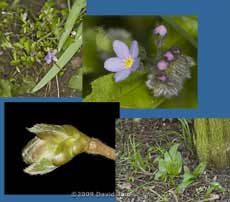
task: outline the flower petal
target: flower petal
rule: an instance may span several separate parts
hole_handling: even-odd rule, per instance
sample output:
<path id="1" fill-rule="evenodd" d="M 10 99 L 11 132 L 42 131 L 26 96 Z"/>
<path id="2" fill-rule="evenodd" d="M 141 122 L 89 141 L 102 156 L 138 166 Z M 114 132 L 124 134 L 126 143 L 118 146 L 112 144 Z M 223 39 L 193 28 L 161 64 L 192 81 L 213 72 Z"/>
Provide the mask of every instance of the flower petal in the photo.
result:
<path id="1" fill-rule="evenodd" d="M 58 61 L 58 60 L 54 55 L 52 59 L 52 60 L 56 62 Z"/>
<path id="2" fill-rule="evenodd" d="M 123 61 L 119 58 L 117 57 L 114 57 L 107 59 L 104 64 L 104 68 L 109 71 L 113 72 L 117 72 L 121 71 L 125 69 Z"/>
<path id="3" fill-rule="evenodd" d="M 123 42 L 119 40 L 115 40 L 113 43 L 113 48 L 115 52 L 119 58 L 125 59 L 129 57 L 129 50 L 127 45 Z"/>
<path id="4" fill-rule="evenodd" d="M 57 52 L 56 48 L 52 53 L 52 56 L 55 56 Z"/>
<path id="5" fill-rule="evenodd" d="M 47 64 L 50 64 L 51 62 L 51 58 L 47 56 L 46 58 L 45 56 L 45 60 Z"/>
<path id="6" fill-rule="evenodd" d="M 131 69 L 133 71 L 137 70 L 138 66 L 139 68 L 140 62 L 140 58 L 136 58 L 134 61 L 133 65 Z"/>
<path id="7" fill-rule="evenodd" d="M 167 29 L 164 25 L 161 25 L 157 26 L 154 30 L 154 34 L 158 35 L 162 37 L 164 37 L 167 33 Z"/>
<path id="8" fill-rule="evenodd" d="M 131 72 L 129 69 L 127 69 L 116 73 L 115 76 L 115 82 L 118 82 L 123 80 L 127 78 Z"/>
<path id="9" fill-rule="evenodd" d="M 131 57 L 133 58 L 137 58 L 138 54 L 139 54 L 139 50 L 138 43 L 137 41 L 133 41 L 131 45 L 130 52 Z"/>
<path id="10" fill-rule="evenodd" d="M 167 69 L 169 65 L 169 63 L 164 60 L 160 60 L 157 64 L 157 68 L 160 70 L 162 70 L 162 71 Z"/>

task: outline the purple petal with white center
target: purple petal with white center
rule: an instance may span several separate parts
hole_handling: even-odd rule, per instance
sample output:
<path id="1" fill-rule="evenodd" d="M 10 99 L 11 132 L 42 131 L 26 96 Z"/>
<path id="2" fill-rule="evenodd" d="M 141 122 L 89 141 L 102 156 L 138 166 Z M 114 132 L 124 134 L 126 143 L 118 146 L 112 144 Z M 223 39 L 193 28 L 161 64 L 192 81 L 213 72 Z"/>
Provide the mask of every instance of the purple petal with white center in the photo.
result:
<path id="1" fill-rule="evenodd" d="M 129 57 L 130 55 L 128 47 L 125 43 L 119 40 L 115 40 L 113 43 L 113 48 L 116 54 L 119 58 L 125 59 Z"/>
<path id="2" fill-rule="evenodd" d="M 133 71 L 137 70 L 138 66 L 139 68 L 140 62 L 140 58 L 136 58 L 134 61 L 133 65 L 131 69 Z"/>
<path id="3" fill-rule="evenodd" d="M 116 73 L 115 76 L 115 82 L 117 82 L 121 81 L 125 79 L 129 76 L 131 72 L 130 69 L 127 69 Z"/>
<path id="4" fill-rule="evenodd" d="M 113 57 L 108 59 L 104 62 L 104 68 L 109 71 L 113 72 L 117 72 L 121 71 L 125 69 L 123 60 L 117 57 Z"/>
<path id="5" fill-rule="evenodd" d="M 133 58 L 137 58 L 139 53 L 138 41 L 137 43 L 137 41 L 133 41 L 131 45 L 130 52 L 131 57 Z"/>

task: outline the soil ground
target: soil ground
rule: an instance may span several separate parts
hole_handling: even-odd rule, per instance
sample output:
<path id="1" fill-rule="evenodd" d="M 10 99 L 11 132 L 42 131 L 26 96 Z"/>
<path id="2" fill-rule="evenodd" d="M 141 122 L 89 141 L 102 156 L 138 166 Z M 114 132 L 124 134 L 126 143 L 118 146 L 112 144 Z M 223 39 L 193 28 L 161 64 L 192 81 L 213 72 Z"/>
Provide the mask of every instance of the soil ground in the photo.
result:
<path id="1" fill-rule="evenodd" d="M 118 152 L 118 156 L 116 164 L 116 182 L 117 186 L 116 190 L 118 202 L 186 202 L 221 201 L 225 202 L 230 201 L 230 169 L 222 170 L 216 170 L 210 167 L 206 168 L 205 172 L 182 194 L 177 194 L 175 190 L 176 186 L 166 182 L 154 180 L 154 174 L 158 168 L 158 164 L 154 161 L 161 152 L 167 150 L 175 143 L 180 143 L 179 151 L 181 152 L 183 158 L 184 166 L 191 170 L 198 164 L 198 160 L 194 150 L 190 150 L 187 148 L 181 135 L 181 127 L 180 122 L 176 119 L 119 119 L 116 124 L 116 131 L 117 135 L 116 144 L 117 142 L 116 148 Z M 137 169 L 134 165 L 134 160 L 132 157 L 131 146 L 130 140 L 135 140 L 136 148 L 144 159 L 147 159 L 147 165 L 145 170 Z M 210 183 L 214 181 L 214 180 L 220 183 L 226 190 L 225 195 L 215 190 L 206 200 L 204 196 Z M 181 181 L 181 176 L 174 180 L 178 183 Z M 190 124 L 192 127 L 192 120 L 190 120 Z"/>

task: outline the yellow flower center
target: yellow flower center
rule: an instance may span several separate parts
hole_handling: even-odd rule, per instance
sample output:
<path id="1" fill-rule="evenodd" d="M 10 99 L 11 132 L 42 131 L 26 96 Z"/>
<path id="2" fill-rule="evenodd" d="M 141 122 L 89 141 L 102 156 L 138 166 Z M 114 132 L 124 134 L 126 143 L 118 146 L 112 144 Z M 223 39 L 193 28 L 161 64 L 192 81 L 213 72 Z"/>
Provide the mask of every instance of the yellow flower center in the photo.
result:
<path id="1" fill-rule="evenodd" d="M 131 68 L 133 64 L 134 61 L 132 61 L 134 60 L 130 57 L 126 59 L 124 63 L 126 68 Z"/>

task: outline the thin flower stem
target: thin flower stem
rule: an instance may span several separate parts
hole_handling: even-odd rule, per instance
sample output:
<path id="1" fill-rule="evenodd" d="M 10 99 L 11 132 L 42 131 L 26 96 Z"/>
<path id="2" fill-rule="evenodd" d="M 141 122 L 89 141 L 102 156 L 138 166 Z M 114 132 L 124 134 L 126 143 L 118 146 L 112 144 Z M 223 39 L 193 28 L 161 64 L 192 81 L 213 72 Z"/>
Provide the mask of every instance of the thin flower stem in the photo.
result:
<path id="1" fill-rule="evenodd" d="M 59 98 L 60 97 L 60 93 L 59 84 L 58 76 L 56 74 L 55 78 L 56 76 L 56 80 L 57 92 L 57 97 Z"/>

